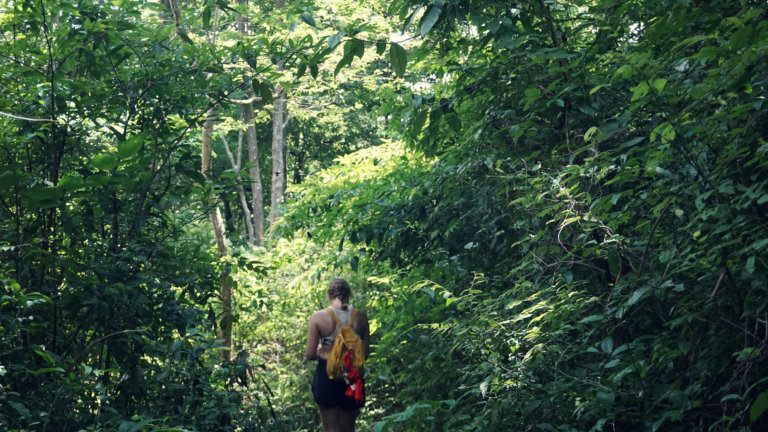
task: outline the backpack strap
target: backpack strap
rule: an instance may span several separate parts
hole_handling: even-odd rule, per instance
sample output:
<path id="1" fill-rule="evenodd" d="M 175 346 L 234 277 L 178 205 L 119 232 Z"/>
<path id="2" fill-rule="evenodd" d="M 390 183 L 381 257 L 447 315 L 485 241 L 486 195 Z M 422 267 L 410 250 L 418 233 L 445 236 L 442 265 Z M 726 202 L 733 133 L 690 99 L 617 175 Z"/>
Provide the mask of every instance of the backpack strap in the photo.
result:
<path id="1" fill-rule="evenodd" d="M 334 312 L 331 307 L 327 307 L 329 308 L 326 308 L 336 322 L 341 329 L 342 325 L 340 321 Z"/>
<path id="2" fill-rule="evenodd" d="M 341 322 L 336 315 L 331 307 L 327 307 L 329 308 L 326 308 L 336 322 L 340 329 L 341 328 L 345 328 L 342 324 Z M 351 306 L 349 306 L 353 308 L 352 313 L 350 317 L 350 321 L 348 327 L 352 326 L 356 315 L 357 309 Z"/>

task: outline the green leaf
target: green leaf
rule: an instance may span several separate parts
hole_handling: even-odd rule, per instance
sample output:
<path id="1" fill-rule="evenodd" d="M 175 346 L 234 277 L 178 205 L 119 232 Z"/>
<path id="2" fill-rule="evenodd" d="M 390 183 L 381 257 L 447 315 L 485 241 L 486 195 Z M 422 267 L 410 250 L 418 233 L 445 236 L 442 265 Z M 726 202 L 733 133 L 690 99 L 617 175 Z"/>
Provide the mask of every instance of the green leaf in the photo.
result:
<path id="1" fill-rule="evenodd" d="M 198 171 L 189 169 L 184 169 L 186 170 L 180 170 L 178 174 L 182 174 L 186 176 L 196 183 L 202 185 L 206 183 L 206 180 L 204 176 Z"/>
<path id="2" fill-rule="evenodd" d="M 615 393 L 611 392 L 603 392 L 601 391 L 597 393 L 597 399 L 602 405 L 607 406 L 609 407 L 613 405 L 615 400 Z"/>
<path id="3" fill-rule="evenodd" d="M 582 319 L 582 320 L 578 322 L 584 324 L 586 323 L 595 322 L 599 321 L 603 319 L 603 315 L 592 315 Z"/>
<path id="4" fill-rule="evenodd" d="M 223 73 L 224 69 L 222 65 L 214 64 L 208 64 L 203 67 L 203 71 L 205 72 L 214 73 Z M 246 61 L 251 67 L 255 68 L 256 64 L 254 59 L 246 59 Z"/>
<path id="5" fill-rule="evenodd" d="M 302 13 L 300 16 L 300 19 L 307 24 L 313 27 L 316 27 L 316 23 L 314 19 L 310 14 L 306 13 Z"/>
<path id="6" fill-rule="evenodd" d="M 353 51 L 352 53 L 351 51 L 346 53 L 338 63 L 335 68 L 334 71 L 334 76 L 337 75 L 342 68 L 351 64 L 354 57 Z"/>
<path id="7" fill-rule="evenodd" d="M 36 370 L 31 370 L 28 372 L 34 376 L 37 376 L 48 373 L 57 372 L 62 373 L 66 371 L 62 368 L 58 367 L 49 367 L 45 368 L 41 368 Z"/>
<path id="8" fill-rule="evenodd" d="M 381 55 L 385 53 L 387 45 L 387 41 L 380 40 L 376 42 L 376 51 L 378 55 Z"/>
<path id="9" fill-rule="evenodd" d="M 750 409 L 750 421 L 754 422 L 763 415 L 768 408 L 768 391 L 765 391 L 757 396 Z"/>
<path id="10" fill-rule="evenodd" d="M 623 65 L 616 70 L 614 74 L 614 78 L 626 78 L 632 75 L 634 71 L 632 67 L 632 66 L 627 65 Z"/>
<path id="11" fill-rule="evenodd" d="M 55 364 L 55 359 L 49 353 L 42 350 L 37 349 L 33 349 L 33 351 L 50 364 Z"/>
<path id="12" fill-rule="evenodd" d="M 116 168 L 118 164 L 118 160 L 117 156 L 110 154 L 100 154 L 93 157 L 91 161 L 92 166 L 101 170 L 106 171 Z"/>
<path id="13" fill-rule="evenodd" d="M 19 414 L 24 417 L 29 416 L 32 414 L 30 412 L 23 403 L 11 401 L 7 401 L 10 406 L 19 413 Z"/>
<path id="14" fill-rule="evenodd" d="M 642 137 L 637 137 L 633 138 L 630 140 L 622 143 L 621 146 L 622 148 L 631 147 L 639 143 L 645 139 L 645 137 L 640 136 Z"/>
<path id="15" fill-rule="evenodd" d="M 347 33 L 342 31 L 335 34 L 328 38 L 328 47 L 332 49 L 337 47 L 340 43 L 342 39 L 346 34 Z"/>
<path id="16" fill-rule="evenodd" d="M 62 191 L 55 187 L 38 186 L 27 189 L 23 194 L 29 201 L 32 207 L 42 209 L 54 207 L 58 205 L 63 195 Z"/>
<path id="17" fill-rule="evenodd" d="M 299 64 L 297 68 L 296 77 L 297 80 L 302 78 L 305 73 L 307 69 L 307 64 L 302 62 Z"/>
<path id="18" fill-rule="evenodd" d="M 537 88 L 526 88 L 524 91 L 526 98 L 533 101 L 538 100 L 541 96 L 541 91 Z"/>
<path id="19" fill-rule="evenodd" d="M 78 189 L 83 183 L 83 177 L 78 174 L 70 174 L 72 175 L 67 175 L 61 178 L 57 187 L 64 191 L 72 191 Z"/>
<path id="20" fill-rule="evenodd" d="M 602 351 L 609 354 L 613 351 L 614 343 L 613 339 L 609 336 L 601 342 L 601 347 Z"/>
<path id="21" fill-rule="evenodd" d="M 415 116 L 412 128 L 412 132 L 415 134 L 419 134 L 423 128 L 426 121 L 428 112 L 426 110 L 422 110 Z"/>
<path id="22" fill-rule="evenodd" d="M 390 45 L 390 61 L 393 69 L 398 77 L 402 77 L 404 75 L 407 63 L 407 54 L 404 48 L 398 44 L 394 43 Z"/>
<path id="23" fill-rule="evenodd" d="M 661 93 L 667 82 L 667 79 L 661 78 L 660 79 L 656 79 L 653 84 L 653 88 L 655 89 L 657 93 Z"/>
<path id="24" fill-rule="evenodd" d="M 645 80 L 633 87 L 629 89 L 633 91 L 633 94 L 631 98 L 631 102 L 635 102 L 637 100 L 642 98 L 648 93 L 649 89 L 648 83 Z"/>
<path id="25" fill-rule="evenodd" d="M 632 295 L 627 302 L 627 306 L 629 306 L 633 305 L 643 298 L 648 290 L 648 287 L 644 287 L 636 290 Z"/>
<path id="26" fill-rule="evenodd" d="M 768 246 L 768 238 L 764 238 L 764 239 L 759 240 L 751 244 L 747 249 L 758 251 L 760 251 L 767 246 Z"/>
<path id="27" fill-rule="evenodd" d="M 351 55 L 353 59 L 355 55 L 360 58 L 364 55 L 365 45 L 364 41 L 357 39 L 351 39 L 345 43 L 344 49 L 345 55 Z"/>
<path id="28" fill-rule="evenodd" d="M 204 28 L 210 28 L 210 21 L 212 13 L 212 7 L 209 5 L 204 8 L 202 16 Z"/>
<path id="29" fill-rule="evenodd" d="M 749 274 L 753 274 L 755 270 L 755 256 L 749 256 L 745 265 L 745 269 Z"/>
<path id="30" fill-rule="evenodd" d="M 272 87 L 267 83 L 261 82 L 259 85 L 259 93 L 262 99 L 262 102 L 266 104 L 270 104 L 274 101 L 273 95 L 273 91 Z"/>
<path id="31" fill-rule="evenodd" d="M 181 28 L 177 28 L 176 31 L 177 33 L 183 41 L 189 44 L 194 46 L 194 43 L 188 35 L 186 31 L 187 30 L 185 30 Z"/>
<path id="32" fill-rule="evenodd" d="M 589 141 L 595 133 L 599 130 L 598 127 L 594 126 L 593 126 L 589 128 L 584 135 L 584 141 Z"/>
<path id="33" fill-rule="evenodd" d="M 122 159 L 128 158 L 138 153 L 142 146 L 143 142 L 143 137 L 140 133 L 139 135 L 135 135 L 126 140 L 118 144 L 118 157 Z"/>
<path id="34" fill-rule="evenodd" d="M 493 34 L 497 34 L 501 27 L 501 22 L 498 20 L 493 20 L 488 23 L 488 30 Z"/>
<path id="35" fill-rule="evenodd" d="M 430 31 L 438 20 L 441 13 L 443 9 L 436 6 L 432 6 L 424 15 L 421 21 L 420 32 L 421 35 L 424 36 Z"/>
<path id="36" fill-rule="evenodd" d="M 650 138 L 650 142 L 654 142 L 660 136 L 663 144 L 667 144 L 671 143 L 674 139 L 676 135 L 675 129 L 670 122 L 665 122 L 655 128 L 651 133 Z"/>
<path id="37" fill-rule="evenodd" d="M 216 0 L 216 4 L 221 8 L 225 10 L 228 10 L 232 12 L 236 12 L 237 14 L 237 11 L 230 7 L 229 6 L 225 0 Z"/>
<path id="38" fill-rule="evenodd" d="M 540 99 L 542 95 L 541 91 L 537 88 L 527 88 L 524 90 L 525 98 L 525 104 L 524 109 L 529 109 Z"/>
<path id="39" fill-rule="evenodd" d="M 7 171 L 0 174 L 0 190 L 9 187 L 14 186 L 20 183 L 25 177 L 24 175 L 11 172 L 12 171 Z"/>
<path id="40" fill-rule="evenodd" d="M 318 66 L 315 64 L 309 64 L 310 74 L 313 78 L 313 79 L 317 79 L 318 73 Z"/>
<path id="41" fill-rule="evenodd" d="M 363 57 L 364 53 L 365 46 L 363 41 L 358 39 L 349 39 L 344 45 L 344 55 L 335 68 L 334 75 L 337 75 L 342 68 L 351 64 L 355 56 Z"/>
<path id="42" fill-rule="evenodd" d="M 601 84 L 592 88 L 589 92 L 590 95 L 592 95 L 598 91 L 603 87 L 607 85 L 605 84 Z"/>
<path id="43" fill-rule="evenodd" d="M 118 432 L 137 432 L 145 429 L 145 427 L 151 424 L 155 420 L 150 418 L 140 421 L 135 422 L 131 421 L 123 421 L 118 428 Z M 138 418 L 135 418 L 131 420 L 138 420 Z"/>

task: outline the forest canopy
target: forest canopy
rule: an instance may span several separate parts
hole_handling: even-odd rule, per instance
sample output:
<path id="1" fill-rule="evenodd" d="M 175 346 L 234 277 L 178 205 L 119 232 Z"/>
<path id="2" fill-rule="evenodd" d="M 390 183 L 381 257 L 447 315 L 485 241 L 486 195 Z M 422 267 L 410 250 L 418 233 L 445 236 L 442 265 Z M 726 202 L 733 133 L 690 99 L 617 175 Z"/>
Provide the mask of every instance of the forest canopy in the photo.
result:
<path id="1" fill-rule="evenodd" d="M 0 11 L 0 429 L 11 431 L 319 431 L 320 420 L 309 389 L 314 365 L 304 359 L 307 326 L 312 313 L 326 305 L 325 288 L 333 277 L 345 277 L 353 287 L 352 303 L 370 316 L 372 354 L 365 366 L 367 401 L 357 427 L 372 431 L 754 431 L 768 429 L 768 9 L 762 0 L 529 0 L 509 2 L 482 0 L 3 0 Z"/>

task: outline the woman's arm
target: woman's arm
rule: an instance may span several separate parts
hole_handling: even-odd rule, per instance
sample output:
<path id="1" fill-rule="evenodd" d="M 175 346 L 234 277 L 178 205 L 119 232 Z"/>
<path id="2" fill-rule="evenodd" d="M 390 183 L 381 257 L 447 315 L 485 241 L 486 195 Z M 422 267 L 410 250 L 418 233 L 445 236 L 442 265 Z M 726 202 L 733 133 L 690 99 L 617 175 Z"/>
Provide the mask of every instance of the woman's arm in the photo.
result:
<path id="1" fill-rule="evenodd" d="M 313 314 L 313 315 L 310 321 L 306 347 L 305 352 L 306 358 L 309 360 L 314 360 L 318 358 L 318 354 L 317 350 L 319 341 L 319 332 L 317 312 Z"/>

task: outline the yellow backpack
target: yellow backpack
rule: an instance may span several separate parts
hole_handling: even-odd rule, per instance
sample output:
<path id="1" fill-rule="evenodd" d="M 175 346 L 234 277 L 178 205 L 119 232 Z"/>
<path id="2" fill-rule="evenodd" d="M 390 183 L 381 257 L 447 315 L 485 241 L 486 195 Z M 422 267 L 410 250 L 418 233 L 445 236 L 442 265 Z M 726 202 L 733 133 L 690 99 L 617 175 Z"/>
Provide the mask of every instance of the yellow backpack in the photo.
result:
<path id="1" fill-rule="evenodd" d="M 354 351 L 353 366 L 359 373 L 361 377 L 363 373 L 363 366 L 365 359 L 365 354 L 363 341 L 357 335 L 352 328 L 357 309 L 353 309 L 350 319 L 349 326 L 344 327 L 331 308 L 327 308 L 338 325 L 340 330 L 336 338 L 330 354 L 327 360 L 326 370 L 330 379 L 339 380 L 344 379 L 345 366 L 344 361 L 344 354 L 349 350 Z"/>

